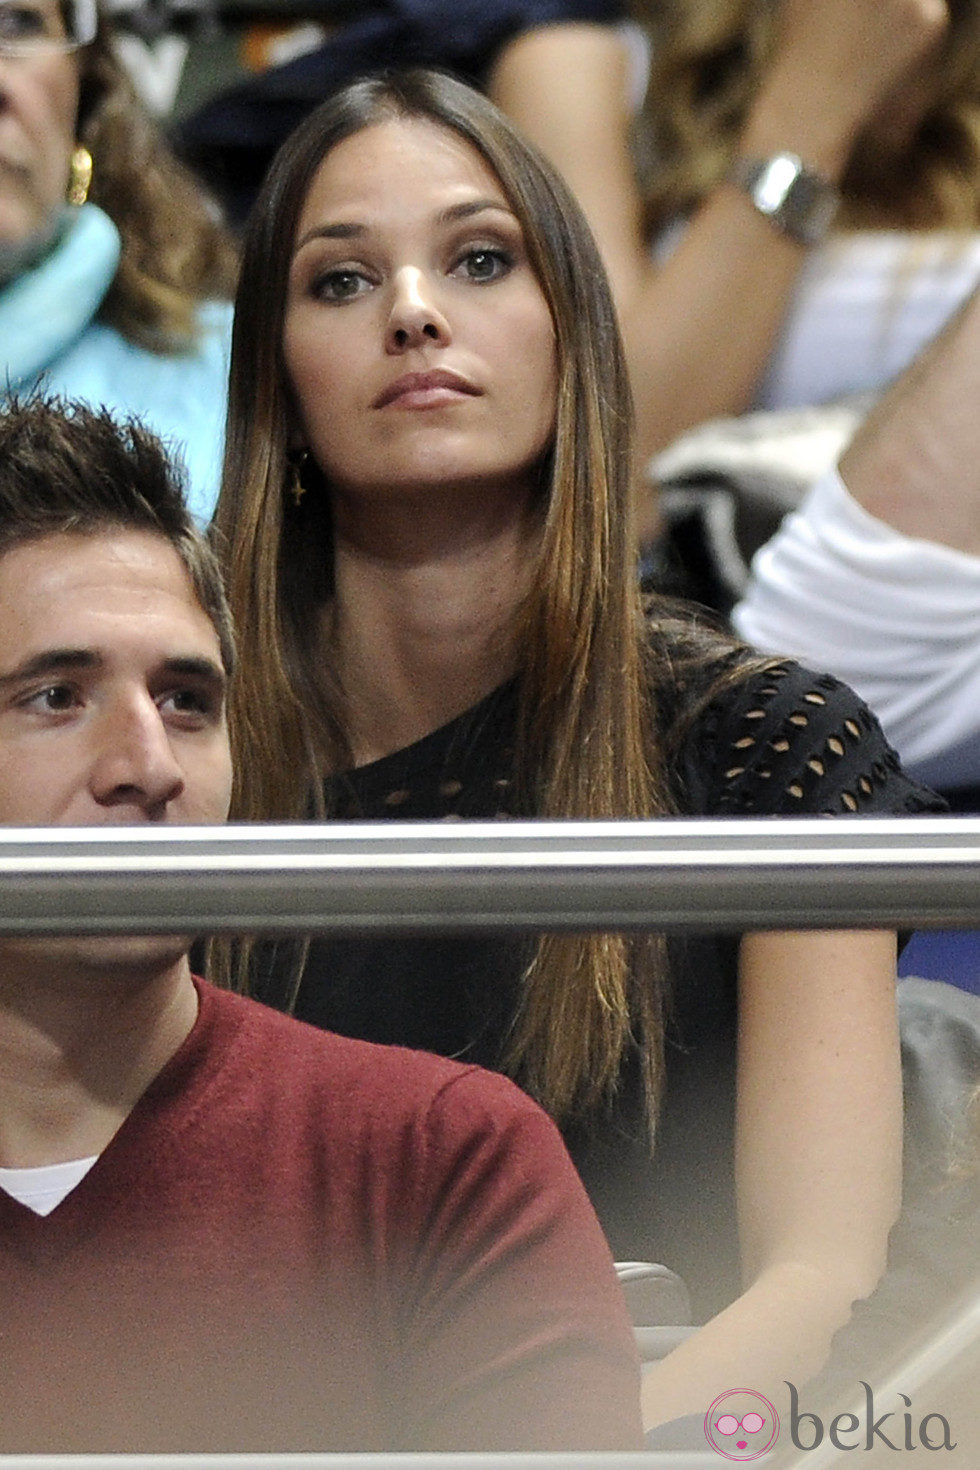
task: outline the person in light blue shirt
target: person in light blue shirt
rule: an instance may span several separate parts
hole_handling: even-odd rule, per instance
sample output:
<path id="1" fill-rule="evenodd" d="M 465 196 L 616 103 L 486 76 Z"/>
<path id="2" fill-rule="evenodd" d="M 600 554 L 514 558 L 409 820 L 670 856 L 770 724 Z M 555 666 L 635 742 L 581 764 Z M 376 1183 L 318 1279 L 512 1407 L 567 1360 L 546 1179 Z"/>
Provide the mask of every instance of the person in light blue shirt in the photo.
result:
<path id="1" fill-rule="evenodd" d="M 140 417 L 187 463 L 192 511 L 202 524 L 211 518 L 220 474 L 235 261 L 233 249 L 212 205 L 175 159 L 142 109 L 112 54 L 93 0 L 0 0 L 0 110 L 5 124 L 0 143 L 0 395 L 25 395 L 38 388 Z"/>

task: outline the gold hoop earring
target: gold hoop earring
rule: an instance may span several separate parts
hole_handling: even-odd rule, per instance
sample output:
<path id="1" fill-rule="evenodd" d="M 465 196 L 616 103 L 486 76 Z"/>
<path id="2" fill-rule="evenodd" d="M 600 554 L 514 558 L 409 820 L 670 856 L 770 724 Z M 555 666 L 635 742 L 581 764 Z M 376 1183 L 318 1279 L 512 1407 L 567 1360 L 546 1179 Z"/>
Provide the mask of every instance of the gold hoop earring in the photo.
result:
<path id="1" fill-rule="evenodd" d="M 309 451 L 304 449 L 294 458 L 290 457 L 288 461 L 289 471 L 287 486 L 287 491 L 291 498 L 295 507 L 299 508 L 307 487 L 303 483 L 302 476 L 309 457 Z"/>
<path id="2" fill-rule="evenodd" d="M 79 207 L 86 202 L 93 177 L 93 161 L 91 153 L 84 145 L 77 145 L 71 153 L 67 201 L 72 206 Z"/>

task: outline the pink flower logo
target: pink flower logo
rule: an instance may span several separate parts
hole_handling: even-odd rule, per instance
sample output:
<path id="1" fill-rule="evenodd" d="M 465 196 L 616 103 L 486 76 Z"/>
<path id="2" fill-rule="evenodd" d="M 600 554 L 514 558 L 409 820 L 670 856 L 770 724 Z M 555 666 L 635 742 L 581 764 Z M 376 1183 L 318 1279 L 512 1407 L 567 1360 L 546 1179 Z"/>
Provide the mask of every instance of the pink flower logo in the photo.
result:
<path id="1" fill-rule="evenodd" d="M 734 1389 L 721 1394 L 710 1406 L 705 1416 L 704 1425 L 705 1436 L 710 1446 L 726 1459 L 739 1463 L 745 1463 L 762 1458 L 774 1445 L 779 1435 L 779 1418 L 774 1406 L 765 1396 L 751 1389 Z"/>

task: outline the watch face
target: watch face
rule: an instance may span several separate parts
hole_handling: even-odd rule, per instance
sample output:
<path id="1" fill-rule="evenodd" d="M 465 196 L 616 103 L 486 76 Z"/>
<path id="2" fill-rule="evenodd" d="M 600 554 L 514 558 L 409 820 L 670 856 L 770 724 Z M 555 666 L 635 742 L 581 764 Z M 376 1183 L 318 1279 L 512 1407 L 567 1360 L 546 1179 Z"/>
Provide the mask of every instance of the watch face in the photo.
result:
<path id="1" fill-rule="evenodd" d="M 763 213 L 773 213 L 781 207 L 795 184 L 801 178 L 802 164 L 800 160 L 789 154 L 781 154 L 765 162 L 755 180 L 752 191 L 753 202 Z"/>
<path id="2" fill-rule="evenodd" d="M 839 195 L 835 187 L 817 173 L 809 169 L 797 155 L 781 153 L 762 161 L 738 160 L 731 173 L 732 181 L 745 188 L 755 207 L 787 235 L 806 245 L 818 244 L 827 233 L 838 207 Z"/>

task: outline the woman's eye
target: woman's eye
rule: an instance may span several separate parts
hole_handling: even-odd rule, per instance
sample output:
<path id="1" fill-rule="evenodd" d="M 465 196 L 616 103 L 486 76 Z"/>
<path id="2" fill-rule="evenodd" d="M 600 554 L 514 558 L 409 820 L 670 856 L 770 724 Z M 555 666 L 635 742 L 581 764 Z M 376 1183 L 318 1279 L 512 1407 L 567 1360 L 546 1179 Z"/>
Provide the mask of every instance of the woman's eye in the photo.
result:
<path id="1" fill-rule="evenodd" d="M 370 289 L 370 283 L 362 272 L 349 268 L 337 268 L 316 276 L 312 288 L 313 293 L 318 299 L 332 303 L 341 303 L 354 299 Z"/>
<path id="2" fill-rule="evenodd" d="M 482 283 L 496 280 L 507 274 L 513 266 L 513 259 L 508 252 L 498 248 L 485 247 L 468 250 L 460 259 L 454 269 L 455 273 L 461 274 L 471 281 Z"/>

